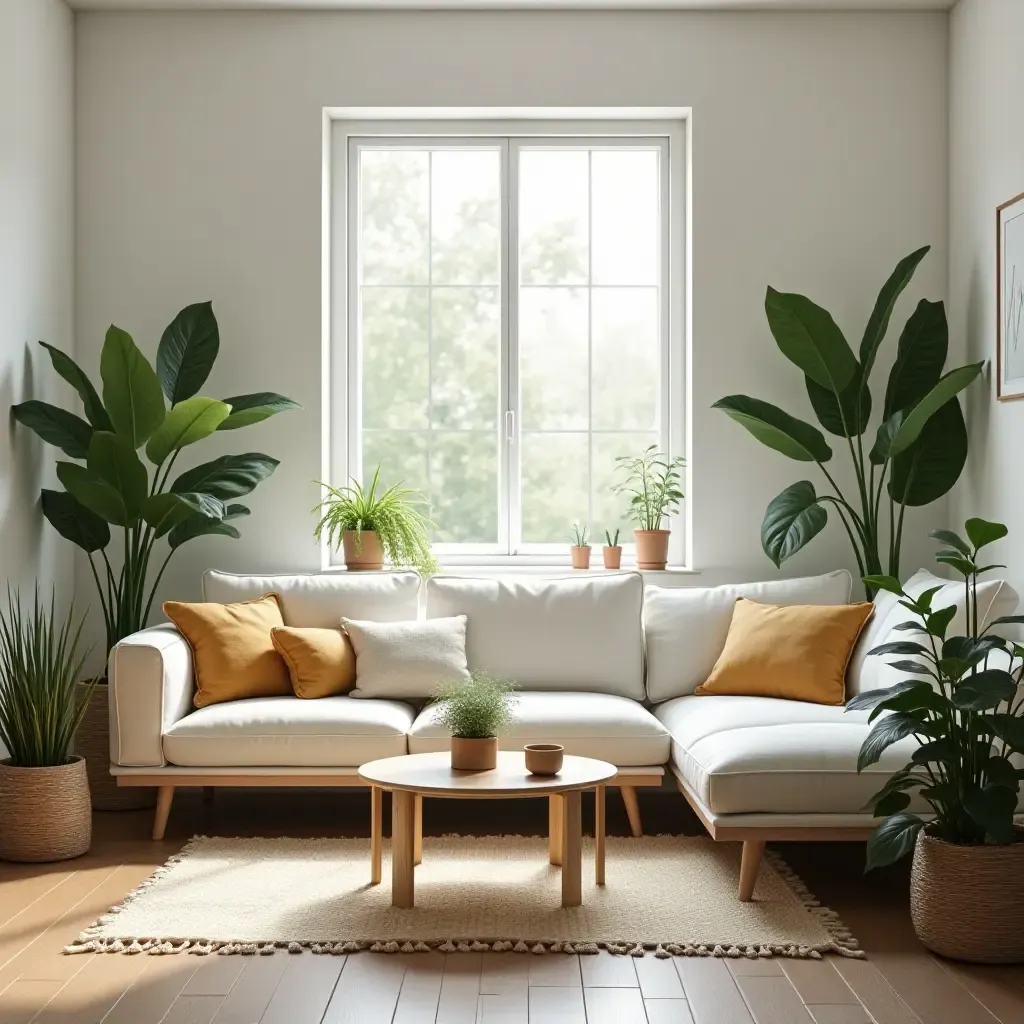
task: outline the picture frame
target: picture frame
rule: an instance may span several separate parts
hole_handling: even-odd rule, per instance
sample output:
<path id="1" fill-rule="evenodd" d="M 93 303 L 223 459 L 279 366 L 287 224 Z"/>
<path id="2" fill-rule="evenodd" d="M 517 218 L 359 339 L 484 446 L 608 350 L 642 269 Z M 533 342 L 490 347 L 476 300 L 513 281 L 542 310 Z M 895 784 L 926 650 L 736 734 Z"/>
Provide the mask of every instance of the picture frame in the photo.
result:
<path id="1" fill-rule="evenodd" d="M 1001 401 L 1024 398 L 1024 192 L 997 207 L 996 215 L 997 353 L 997 398 Z"/>

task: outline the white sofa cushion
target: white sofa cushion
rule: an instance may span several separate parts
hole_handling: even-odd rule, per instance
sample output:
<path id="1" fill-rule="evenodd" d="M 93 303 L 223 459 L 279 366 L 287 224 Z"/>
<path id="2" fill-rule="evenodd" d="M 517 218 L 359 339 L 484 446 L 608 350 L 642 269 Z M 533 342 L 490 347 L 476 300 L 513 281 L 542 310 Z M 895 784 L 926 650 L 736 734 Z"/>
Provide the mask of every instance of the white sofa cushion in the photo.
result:
<path id="1" fill-rule="evenodd" d="M 195 711 L 166 730 L 162 743 L 167 762 L 184 766 L 213 766 L 354 767 L 374 759 L 407 753 L 406 735 L 415 715 L 410 705 L 395 701 L 352 700 L 348 695 L 308 700 L 291 697 L 266 697 L 221 703 Z"/>
<path id="2" fill-rule="evenodd" d="M 654 712 L 672 733 L 672 761 L 683 780 L 700 801 L 715 814 L 778 813 L 860 813 L 893 773 L 905 766 L 918 744 L 910 737 L 888 748 L 877 763 L 858 775 L 856 767 L 860 746 L 870 730 L 867 712 L 845 712 L 843 707 L 758 697 L 718 696 L 689 696 L 675 699 L 658 707 Z"/>
<path id="3" fill-rule="evenodd" d="M 841 605 L 850 601 L 852 577 L 845 569 L 820 576 L 703 588 L 667 588 L 648 586 L 645 590 L 643 615 L 647 658 L 647 696 L 655 703 L 690 694 L 707 679 L 724 647 L 736 601 L 740 597 L 775 605 Z"/>
<path id="4" fill-rule="evenodd" d="M 383 573 L 361 574 L 336 573 L 277 575 L 239 575 L 209 570 L 203 576 L 204 601 L 223 603 L 246 601 L 274 591 L 279 597 L 285 626 L 301 627 L 337 628 L 341 617 L 379 621 L 393 621 L 415 619 L 418 613 L 419 576 L 414 573 Z"/>
<path id="5" fill-rule="evenodd" d="M 481 670 L 516 683 L 521 690 L 536 690 L 602 692 L 642 700 L 644 696 L 641 614 L 643 583 L 637 572 L 604 576 L 579 576 L 559 578 L 465 578 L 438 576 L 428 580 L 426 588 L 426 616 L 432 618 L 465 614 L 468 618 L 467 653 L 470 671 Z"/>
<path id="6" fill-rule="evenodd" d="M 518 693 L 513 722 L 501 733 L 500 742 L 501 749 L 520 750 L 527 743 L 560 743 L 569 754 L 592 757 L 608 761 L 620 767 L 662 765 L 668 760 L 670 742 L 667 728 L 640 704 L 627 698 L 603 693 L 526 691 Z M 438 708 L 429 705 L 416 717 L 408 736 L 410 754 L 448 750 L 451 735 L 438 724 Z"/>

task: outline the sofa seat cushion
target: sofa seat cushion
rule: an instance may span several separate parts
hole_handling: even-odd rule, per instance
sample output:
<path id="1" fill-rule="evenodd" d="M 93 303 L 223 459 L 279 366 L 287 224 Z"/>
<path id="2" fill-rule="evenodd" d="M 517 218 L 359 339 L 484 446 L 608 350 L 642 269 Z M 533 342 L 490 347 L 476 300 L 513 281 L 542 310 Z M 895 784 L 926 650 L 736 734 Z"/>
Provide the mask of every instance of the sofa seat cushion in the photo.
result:
<path id="1" fill-rule="evenodd" d="M 163 735 L 164 756 L 169 763 L 184 766 L 356 767 L 369 760 L 406 754 L 406 734 L 414 719 L 414 710 L 403 702 L 380 700 L 356 700 L 344 695 L 311 700 L 288 697 L 257 698 L 217 704 L 196 711 L 172 725 Z"/>
<path id="2" fill-rule="evenodd" d="M 670 745 L 668 729 L 640 704 L 627 698 L 603 693 L 526 691 L 518 693 L 513 722 L 500 736 L 501 749 L 519 750 L 527 743 L 560 743 L 568 754 L 593 757 L 610 762 L 619 767 L 661 765 L 668 761 Z M 437 706 L 427 706 L 416 719 L 408 736 L 410 754 L 448 750 L 450 735 L 438 724 Z"/>
<path id="3" fill-rule="evenodd" d="M 856 768 L 859 749 L 870 729 L 867 712 L 845 712 L 844 707 L 770 698 L 738 696 L 687 696 L 668 701 L 654 712 L 672 734 L 672 762 L 677 772 L 700 801 L 714 814 L 764 813 L 864 813 L 871 798 L 894 772 L 905 766 L 918 743 L 910 737 L 888 748 L 877 763 L 858 775 Z"/>

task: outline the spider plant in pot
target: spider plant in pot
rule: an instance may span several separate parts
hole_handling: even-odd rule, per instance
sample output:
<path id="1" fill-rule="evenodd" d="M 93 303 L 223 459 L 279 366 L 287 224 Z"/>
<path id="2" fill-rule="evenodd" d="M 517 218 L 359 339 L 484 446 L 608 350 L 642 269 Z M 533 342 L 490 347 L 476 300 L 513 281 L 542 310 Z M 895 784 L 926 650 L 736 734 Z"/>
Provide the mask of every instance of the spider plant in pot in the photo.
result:
<path id="1" fill-rule="evenodd" d="M 670 458 L 659 451 L 657 445 L 650 445 L 639 457 L 623 456 L 616 459 L 618 469 L 624 477 L 614 488 L 615 492 L 629 497 L 628 516 L 639 525 L 634 531 L 638 569 L 663 570 L 667 566 L 670 530 L 662 528 L 666 517 L 677 511 L 684 496 L 681 487 L 681 471 L 686 463 L 682 457 Z"/>
<path id="2" fill-rule="evenodd" d="M 613 535 L 610 531 L 605 530 L 606 545 L 602 549 L 604 567 L 607 569 L 619 569 L 621 566 L 622 548 L 619 544 L 620 529 L 616 528 Z"/>
<path id="3" fill-rule="evenodd" d="M 380 482 L 381 465 L 377 465 L 368 487 L 353 478 L 348 486 L 337 488 L 321 483 L 327 494 L 314 510 L 320 517 L 315 532 L 318 540 L 325 538 L 332 547 L 343 546 L 348 571 L 381 570 L 385 556 L 393 569 L 413 569 L 426 576 L 438 571 L 438 564 L 430 549 L 429 531 L 434 525 L 421 509 L 426 503 L 416 491 L 402 487 L 400 483 L 384 488 Z"/>
<path id="4" fill-rule="evenodd" d="M 963 635 L 947 635 L 958 609 L 932 605 L 938 586 L 911 598 L 894 576 L 865 576 L 867 585 L 895 594 L 909 615 L 896 629 L 904 631 L 907 639 L 882 644 L 870 654 L 898 658 L 888 664 L 908 676 L 890 687 L 861 693 L 847 702 L 847 710 L 870 710 L 873 728 L 863 743 L 858 760 L 858 772 L 876 764 L 887 747 L 910 737 L 918 742 L 905 766 L 893 775 L 871 803 L 881 823 L 867 845 L 867 869 L 892 863 L 912 850 L 911 913 L 916 932 L 925 946 L 947 957 L 980 962 L 1018 962 L 1024 960 L 1024 885 L 1024 831 L 1014 824 L 1022 773 L 1017 757 L 1024 752 L 1024 648 L 988 631 L 993 626 L 1024 623 L 1024 615 L 997 618 L 985 627 L 979 611 L 978 576 L 996 565 L 979 566 L 979 551 L 1007 534 L 1006 526 L 975 518 L 965 522 L 966 539 L 946 529 L 931 534 L 945 546 L 936 559 L 963 575 L 966 598 Z"/>
<path id="5" fill-rule="evenodd" d="M 91 842 L 91 802 L 85 760 L 70 753 L 75 733 L 87 707 L 94 681 L 82 695 L 77 689 L 85 654 L 80 652 L 81 620 L 75 625 L 71 611 L 62 620 L 57 617 L 53 596 L 48 607 L 41 603 L 37 589 L 32 604 L 23 610 L 17 592 L 8 591 L 6 609 L 0 610 L 0 740 L 10 753 L 0 766 L 0 859 L 24 862 L 44 862 L 68 859 L 87 853 Z"/>
<path id="6" fill-rule="evenodd" d="M 588 526 L 574 523 L 570 537 L 572 542 L 571 553 L 571 560 L 572 568 L 585 570 L 590 568 L 591 548 L 589 541 Z"/>
<path id="7" fill-rule="evenodd" d="M 468 681 L 443 684 L 433 699 L 438 709 L 438 723 L 451 733 L 451 766 L 454 770 L 483 771 L 495 769 L 497 763 L 498 733 L 511 722 L 516 699 L 513 694 L 514 684 L 480 672 L 473 672 Z"/>

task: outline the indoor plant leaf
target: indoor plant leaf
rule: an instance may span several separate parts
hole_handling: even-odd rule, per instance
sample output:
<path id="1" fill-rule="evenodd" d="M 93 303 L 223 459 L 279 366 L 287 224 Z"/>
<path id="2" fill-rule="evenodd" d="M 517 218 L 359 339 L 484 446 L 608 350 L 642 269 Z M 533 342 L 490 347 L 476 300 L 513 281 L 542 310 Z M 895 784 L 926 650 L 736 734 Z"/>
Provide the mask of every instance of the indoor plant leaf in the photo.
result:
<path id="1" fill-rule="evenodd" d="M 209 495 L 190 492 L 182 494 L 168 492 L 148 497 L 144 503 L 142 514 L 148 524 L 154 528 L 156 537 L 161 537 L 180 523 L 192 516 L 198 514 L 212 521 L 223 520 L 226 511 L 221 501 Z"/>
<path id="2" fill-rule="evenodd" d="M 871 690 L 855 695 L 846 702 L 845 710 L 869 710 L 881 703 L 903 692 L 916 688 L 920 683 L 914 679 L 897 683 L 890 687 Z"/>
<path id="3" fill-rule="evenodd" d="M 899 431 L 905 416 L 904 410 L 897 410 L 881 422 L 877 428 L 875 440 L 869 454 L 870 462 L 875 465 L 882 465 L 892 457 L 892 443 Z"/>
<path id="4" fill-rule="evenodd" d="M 164 331 L 158 347 L 156 369 L 163 392 L 171 404 L 175 405 L 197 394 L 207 379 L 217 357 L 219 349 L 219 328 L 212 310 L 212 301 L 188 305 L 178 313 Z"/>
<path id="5" fill-rule="evenodd" d="M 43 489 L 41 493 L 41 503 L 44 516 L 61 536 L 88 552 L 104 549 L 110 541 L 111 537 L 108 522 L 80 503 L 69 492 Z"/>
<path id="6" fill-rule="evenodd" d="M 905 325 L 899 341 L 896 359 L 890 372 L 883 409 L 883 417 L 887 418 L 897 411 L 914 405 L 938 383 L 947 356 L 948 344 L 948 329 L 943 303 L 922 299 Z"/>
<path id="7" fill-rule="evenodd" d="M 248 453 L 240 455 L 226 455 L 184 472 L 172 484 L 171 490 L 177 493 L 192 492 L 202 492 L 224 500 L 244 495 L 252 491 L 258 484 L 271 475 L 279 464 L 278 460 L 259 453 Z"/>
<path id="8" fill-rule="evenodd" d="M 992 710 L 1002 703 L 1012 700 L 1017 691 L 1016 680 L 1009 672 L 997 669 L 989 669 L 967 676 L 955 686 L 951 699 L 954 705 L 964 710 L 983 711 Z"/>
<path id="9" fill-rule="evenodd" d="M 224 398 L 223 402 L 231 407 L 231 414 L 219 425 L 218 430 L 236 429 L 262 421 L 282 411 L 301 408 L 300 404 L 280 394 L 266 392 Z"/>
<path id="10" fill-rule="evenodd" d="M 76 390 L 82 399 L 86 417 L 91 425 L 98 430 L 113 430 L 113 426 L 96 390 L 90 379 L 69 356 L 57 347 L 41 341 L 40 345 L 46 349 L 56 372 Z"/>
<path id="11" fill-rule="evenodd" d="M 154 370 L 127 332 L 111 325 L 107 332 L 101 354 L 101 375 L 103 383 L 103 402 L 116 431 L 129 439 L 135 448 L 140 447 L 164 420 L 165 409 L 159 381 Z"/>
<path id="12" fill-rule="evenodd" d="M 996 785 L 988 785 L 983 788 L 976 785 L 967 785 L 964 790 L 962 799 L 964 808 L 996 843 L 1008 844 L 1014 841 L 1014 813 L 1017 802 L 1016 786 L 1012 789 Z"/>
<path id="13" fill-rule="evenodd" d="M 904 417 L 889 447 L 890 454 L 895 455 L 907 449 L 917 440 L 929 419 L 943 406 L 963 390 L 978 377 L 982 370 L 984 361 L 956 368 L 944 375 L 939 381 Z"/>
<path id="14" fill-rule="evenodd" d="M 75 499 L 108 522 L 121 526 L 128 526 L 129 520 L 123 499 L 118 491 L 113 486 L 92 474 L 86 467 L 73 463 L 59 462 L 56 467 L 58 479 Z"/>
<path id="15" fill-rule="evenodd" d="M 59 448 L 71 458 L 85 459 L 93 430 L 89 424 L 76 415 L 51 404 L 36 400 L 29 400 L 12 407 L 12 413 L 19 422 L 33 430 L 42 440 Z"/>
<path id="16" fill-rule="evenodd" d="M 827 511 L 819 505 L 813 485 L 808 481 L 800 481 L 784 489 L 768 506 L 762 521 L 761 536 L 763 550 L 777 566 L 797 552 L 824 528 L 827 522 Z"/>
<path id="17" fill-rule="evenodd" d="M 894 863 L 913 849 L 918 833 L 924 826 L 924 822 L 917 815 L 904 811 L 886 818 L 880 824 L 867 842 L 866 871 Z"/>
<path id="18" fill-rule="evenodd" d="M 969 546 L 958 534 L 953 531 L 943 529 L 930 531 L 929 536 L 960 551 L 966 557 L 971 557 L 972 552 Z"/>
<path id="19" fill-rule="evenodd" d="M 832 458 L 833 453 L 821 432 L 815 427 L 790 415 L 772 404 L 743 395 L 725 396 L 711 406 L 723 411 L 732 419 L 743 426 L 756 438 L 767 446 L 795 460 L 825 462 Z"/>
<path id="20" fill-rule="evenodd" d="M 878 761 L 884 751 L 890 746 L 909 736 L 927 731 L 927 724 L 909 714 L 897 712 L 877 720 L 862 744 L 858 757 L 857 770 L 861 771 Z"/>
<path id="21" fill-rule="evenodd" d="M 148 491 L 148 475 L 131 442 L 125 435 L 101 431 L 96 431 L 93 436 L 89 449 L 87 466 L 91 474 L 109 484 L 120 494 L 129 523 L 140 519 L 143 503 Z"/>
<path id="22" fill-rule="evenodd" d="M 862 576 L 862 581 L 869 586 L 876 590 L 884 590 L 902 596 L 903 592 L 902 586 L 899 580 L 895 577 L 881 574 Z"/>
<path id="23" fill-rule="evenodd" d="M 860 361 L 864 369 L 865 382 L 870 374 L 878 350 L 887 332 L 892 312 L 899 297 L 908 284 L 921 261 L 930 250 L 930 246 L 924 246 L 900 260 L 896 267 L 881 289 L 863 335 L 860 347 Z"/>
<path id="24" fill-rule="evenodd" d="M 231 405 L 209 398 L 196 396 L 184 400 L 170 409 L 163 422 L 150 438 L 146 447 L 147 456 L 152 463 L 159 466 L 174 451 L 200 440 L 216 431 L 231 413 Z"/>
<path id="25" fill-rule="evenodd" d="M 866 429 L 871 416 L 872 402 L 870 390 L 864 385 L 862 368 L 858 365 L 854 376 L 844 389 L 838 394 L 818 384 L 811 377 L 805 377 L 805 384 L 809 400 L 821 425 L 832 434 L 844 437 L 860 436 Z"/>
<path id="26" fill-rule="evenodd" d="M 188 541 L 200 536 L 213 535 L 227 536 L 236 539 L 240 537 L 238 530 L 229 523 L 222 520 L 212 519 L 202 515 L 194 514 L 173 527 L 168 535 L 168 544 L 173 551 Z"/>
<path id="27" fill-rule="evenodd" d="M 910 447 L 893 457 L 887 491 L 894 501 L 914 507 L 928 505 L 949 492 L 960 477 L 967 459 L 969 445 L 967 431 L 959 401 L 953 399 L 940 408 L 926 423 L 919 437 Z"/>
<path id="28" fill-rule="evenodd" d="M 989 714 L 981 716 L 981 721 L 1000 739 L 1007 743 L 1014 752 L 1024 753 L 1024 719 L 1016 715 L 1005 713 Z"/>
<path id="29" fill-rule="evenodd" d="M 969 518 L 965 524 L 965 530 L 971 543 L 978 549 L 1003 538 L 1007 536 L 1008 530 L 1004 524 L 992 522 L 979 518 Z"/>

